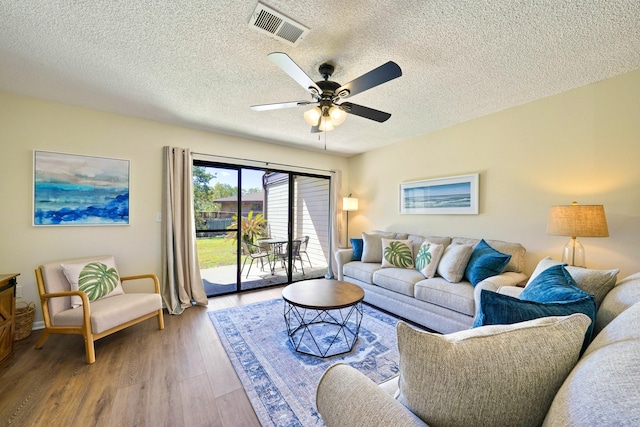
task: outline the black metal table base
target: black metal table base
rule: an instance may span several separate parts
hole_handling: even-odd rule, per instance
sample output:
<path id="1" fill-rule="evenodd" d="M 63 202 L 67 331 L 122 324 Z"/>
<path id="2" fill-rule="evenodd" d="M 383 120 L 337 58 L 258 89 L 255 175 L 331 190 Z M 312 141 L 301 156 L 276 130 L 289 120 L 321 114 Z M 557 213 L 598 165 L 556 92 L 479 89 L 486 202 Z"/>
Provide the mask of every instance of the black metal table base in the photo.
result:
<path id="1" fill-rule="evenodd" d="M 285 300 L 284 305 L 284 316 L 288 331 L 289 338 L 294 348 L 297 352 L 323 358 L 347 353 L 352 350 L 357 340 L 363 314 L 362 301 L 351 306 L 335 309 L 315 309 L 296 306 Z M 323 336 L 318 336 L 322 329 L 330 329 L 331 332 Z M 333 347 L 335 352 L 329 353 Z"/>

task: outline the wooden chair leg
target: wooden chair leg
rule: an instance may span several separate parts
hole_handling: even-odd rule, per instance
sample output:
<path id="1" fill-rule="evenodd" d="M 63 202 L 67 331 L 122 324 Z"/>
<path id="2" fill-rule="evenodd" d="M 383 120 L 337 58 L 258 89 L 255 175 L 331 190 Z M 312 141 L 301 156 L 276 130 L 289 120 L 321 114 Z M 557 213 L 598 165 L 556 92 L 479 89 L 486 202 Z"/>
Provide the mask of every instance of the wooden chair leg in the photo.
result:
<path id="1" fill-rule="evenodd" d="M 46 329 L 42 332 L 42 333 L 35 346 L 36 349 L 39 349 L 43 347 L 44 343 L 50 334 L 50 331 Z"/>
<path id="2" fill-rule="evenodd" d="M 95 350 L 93 338 L 89 336 L 85 336 L 85 342 L 86 360 L 88 364 L 92 364 L 95 363 L 96 358 L 95 357 Z"/>
<path id="3" fill-rule="evenodd" d="M 158 326 L 160 330 L 164 329 L 163 311 L 164 310 L 160 309 L 158 311 Z"/>

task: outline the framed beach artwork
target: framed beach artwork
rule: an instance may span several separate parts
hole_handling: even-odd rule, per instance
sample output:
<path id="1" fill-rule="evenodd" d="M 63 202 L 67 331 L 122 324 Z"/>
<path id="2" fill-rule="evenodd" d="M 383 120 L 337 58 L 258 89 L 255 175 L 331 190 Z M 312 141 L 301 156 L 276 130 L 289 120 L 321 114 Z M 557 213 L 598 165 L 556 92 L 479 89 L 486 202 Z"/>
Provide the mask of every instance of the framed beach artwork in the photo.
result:
<path id="1" fill-rule="evenodd" d="M 478 188 L 479 174 L 471 174 L 451 177 L 410 182 L 400 184 L 400 214 L 478 214 Z"/>
<path id="2" fill-rule="evenodd" d="M 129 225 L 130 162 L 127 160 L 59 153 L 34 150 L 33 226 L 79 226 L 102 225 Z"/>

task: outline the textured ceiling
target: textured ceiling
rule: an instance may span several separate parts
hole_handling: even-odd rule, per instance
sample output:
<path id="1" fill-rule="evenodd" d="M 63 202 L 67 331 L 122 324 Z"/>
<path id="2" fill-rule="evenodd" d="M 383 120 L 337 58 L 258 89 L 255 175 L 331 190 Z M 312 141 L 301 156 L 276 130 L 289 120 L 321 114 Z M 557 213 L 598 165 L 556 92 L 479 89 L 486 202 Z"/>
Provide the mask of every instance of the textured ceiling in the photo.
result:
<path id="1" fill-rule="evenodd" d="M 640 0 L 451 0 L 447 1 L 409 0 L 324 0 L 308 1 L 264 0 L 265 4 L 312 30 L 295 48 L 249 28 L 247 24 L 258 2 L 233 0 L 123 0 L 119 1 L 3 0 L 0 4 L 0 90 L 86 107 L 313 150 L 325 150 L 334 153 L 349 156 L 640 68 Z M 402 77 L 352 97 L 349 101 L 393 114 L 384 124 L 351 115 L 336 131 L 313 135 L 302 117 L 305 107 L 258 112 L 250 110 L 250 105 L 302 100 L 311 98 L 297 83 L 266 58 L 269 52 L 284 51 L 314 80 L 321 80 L 316 68 L 327 60 L 337 65 L 332 80 L 343 84 L 392 59 L 403 69 Z"/>

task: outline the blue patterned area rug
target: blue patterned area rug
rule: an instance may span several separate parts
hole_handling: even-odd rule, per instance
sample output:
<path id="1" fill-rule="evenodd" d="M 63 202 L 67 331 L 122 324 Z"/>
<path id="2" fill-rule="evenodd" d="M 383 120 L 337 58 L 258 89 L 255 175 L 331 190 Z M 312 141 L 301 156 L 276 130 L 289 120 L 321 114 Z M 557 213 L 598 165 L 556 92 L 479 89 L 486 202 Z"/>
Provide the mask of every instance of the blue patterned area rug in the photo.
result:
<path id="1" fill-rule="evenodd" d="M 375 382 L 380 383 L 398 374 L 398 356 L 395 326 L 399 320 L 364 303 L 363 308 L 364 313 L 357 342 L 351 352 L 324 359 L 296 352 L 289 340 L 284 317 L 284 302 L 281 298 L 258 303 L 209 312 L 209 316 L 263 426 L 305 426 L 324 426 L 315 406 L 315 394 L 317 385 L 324 371 L 331 365 L 339 362 L 349 364 L 363 373 Z"/>

